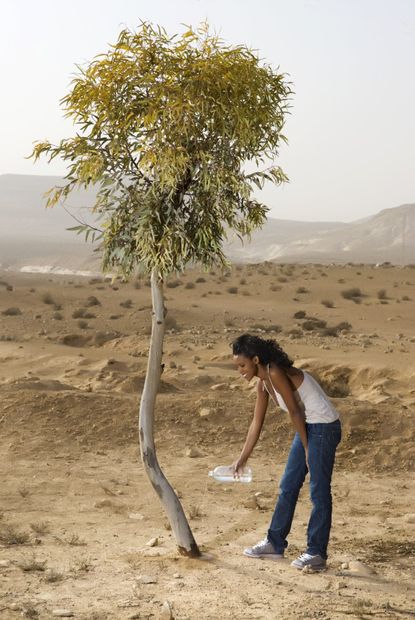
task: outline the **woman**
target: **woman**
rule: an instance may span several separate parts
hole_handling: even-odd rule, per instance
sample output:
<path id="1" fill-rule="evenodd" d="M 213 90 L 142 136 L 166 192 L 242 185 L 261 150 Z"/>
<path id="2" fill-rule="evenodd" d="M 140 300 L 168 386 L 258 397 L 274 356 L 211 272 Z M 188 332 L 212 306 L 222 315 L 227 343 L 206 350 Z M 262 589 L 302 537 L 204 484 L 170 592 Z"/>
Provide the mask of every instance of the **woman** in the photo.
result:
<path id="1" fill-rule="evenodd" d="M 275 560 L 283 558 L 299 493 L 308 472 L 310 473 L 310 490 L 312 509 L 307 532 L 307 547 L 305 552 L 291 563 L 295 568 L 302 569 L 308 566 L 315 570 L 325 570 L 332 512 L 331 480 L 337 446 L 341 438 L 341 427 L 338 413 L 319 384 L 306 372 L 295 367 L 292 361 L 276 342 L 248 334 L 243 334 L 232 343 L 234 360 L 241 375 L 249 382 L 254 377 L 258 377 L 254 415 L 240 457 L 233 463 L 234 475 L 238 476 L 253 451 L 261 432 L 270 396 L 278 406 L 288 412 L 296 432 L 288 458 L 284 474 L 280 483 L 280 492 L 266 538 L 253 546 L 244 550 L 245 555 L 252 558 L 266 558 Z"/>

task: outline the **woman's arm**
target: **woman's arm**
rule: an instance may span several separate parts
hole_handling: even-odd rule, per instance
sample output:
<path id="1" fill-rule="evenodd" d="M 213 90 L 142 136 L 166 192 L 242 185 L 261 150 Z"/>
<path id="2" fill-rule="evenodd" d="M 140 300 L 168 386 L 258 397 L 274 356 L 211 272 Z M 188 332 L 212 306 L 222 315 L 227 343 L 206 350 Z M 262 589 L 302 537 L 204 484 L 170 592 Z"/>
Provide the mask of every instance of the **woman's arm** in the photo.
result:
<path id="1" fill-rule="evenodd" d="M 308 444 L 304 413 L 298 404 L 295 398 L 292 386 L 284 370 L 280 368 L 273 368 L 270 372 L 270 377 L 274 386 L 283 399 L 287 407 L 294 428 L 299 435 L 306 453 L 306 460 L 308 464 Z"/>
<path id="2" fill-rule="evenodd" d="M 267 410 L 269 398 L 268 392 L 263 389 L 263 385 L 261 380 L 258 380 L 256 388 L 256 402 L 253 419 L 249 427 L 245 443 L 239 457 L 232 465 L 234 469 L 234 474 L 238 476 L 238 470 L 242 468 L 246 463 L 252 452 L 257 442 L 261 432 Z"/>

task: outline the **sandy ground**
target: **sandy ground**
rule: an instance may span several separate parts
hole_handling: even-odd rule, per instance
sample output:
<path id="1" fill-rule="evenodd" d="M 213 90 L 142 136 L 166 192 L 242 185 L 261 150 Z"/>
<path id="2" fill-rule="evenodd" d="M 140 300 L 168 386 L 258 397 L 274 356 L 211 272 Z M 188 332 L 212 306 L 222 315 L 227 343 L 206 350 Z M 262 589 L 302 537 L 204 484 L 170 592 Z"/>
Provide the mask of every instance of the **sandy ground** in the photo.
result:
<path id="1" fill-rule="evenodd" d="M 138 397 L 144 381 L 150 322 L 150 290 L 145 281 L 126 283 L 99 279 L 0 273 L 0 457 L 1 461 L 0 550 L 0 618 L 54 618 L 54 610 L 63 609 L 84 620 L 166 618 L 181 620 L 321 618 L 410 618 L 415 616 L 414 560 L 415 556 L 414 420 L 415 276 L 414 268 L 266 264 L 234 268 L 230 274 L 190 272 L 167 283 L 168 330 L 165 341 L 163 380 L 156 411 L 156 442 L 160 464 L 180 497 L 196 539 L 205 556 L 200 561 L 179 557 L 166 516 L 144 473 L 139 456 L 137 425 Z M 279 562 L 256 561 L 242 556 L 242 549 L 264 537 L 271 515 L 292 434 L 287 416 L 270 405 L 260 442 L 250 461 L 255 476 L 251 484 L 220 485 L 206 475 L 217 464 L 229 464 L 239 455 L 253 411 L 254 386 L 245 384 L 233 368 L 229 342 L 245 330 L 277 338 L 296 361 L 322 381 L 342 415 L 343 433 L 333 482 L 334 512 L 328 571 L 307 575 L 292 569 L 289 562 L 304 550 L 306 524 L 310 508 L 307 483 L 300 498 L 286 559 Z M 360 288 L 361 296 L 343 297 L 351 288 Z M 293 318 L 300 310 L 306 318 Z"/>

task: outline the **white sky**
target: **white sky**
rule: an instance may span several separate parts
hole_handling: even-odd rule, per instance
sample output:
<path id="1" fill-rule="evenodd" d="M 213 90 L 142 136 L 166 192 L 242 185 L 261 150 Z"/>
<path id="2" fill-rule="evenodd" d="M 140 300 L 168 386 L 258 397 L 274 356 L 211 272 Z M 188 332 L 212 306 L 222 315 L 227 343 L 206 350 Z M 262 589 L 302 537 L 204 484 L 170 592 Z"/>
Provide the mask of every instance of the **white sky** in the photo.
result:
<path id="1" fill-rule="evenodd" d="M 206 18 L 228 43 L 244 43 L 256 49 L 266 61 L 290 75 L 296 93 L 285 131 L 290 145 L 281 149 L 279 162 L 290 178 L 290 183 L 282 188 L 266 187 L 260 198 L 272 208 L 271 216 L 285 219 L 350 221 L 373 214 L 384 208 L 415 201 L 415 0 L 153 0 L 146 2 L 139 0 L 3 0 L 0 9 L 0 48 L 2 87 L 0 123 L 0 173 L 45 174 L 64 174 L 65 168 L 59 161 L 50 165 L 23 159 L 30 153 L 34 140 L 48 138 L 53 142 L 73 134 L 72 126 L 64 117 L 58 101 L 66 94 L 76 64 L 90 61 L 96 54 L 107 51 L 109 43 L 114 43 L 122 26 L 136 27 L 141 19 L 165 26 L 170 34 L 182 31 L 182 23 L 196 25 Z"/>

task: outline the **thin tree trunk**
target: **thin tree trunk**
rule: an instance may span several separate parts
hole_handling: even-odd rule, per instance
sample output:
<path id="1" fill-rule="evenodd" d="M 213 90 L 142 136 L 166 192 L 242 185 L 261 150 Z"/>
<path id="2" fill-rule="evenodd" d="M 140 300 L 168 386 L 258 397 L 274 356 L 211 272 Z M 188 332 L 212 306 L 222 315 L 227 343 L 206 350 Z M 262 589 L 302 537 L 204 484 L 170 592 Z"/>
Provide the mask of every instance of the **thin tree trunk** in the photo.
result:
<path id="1" fill-rule="evenodd" d="M 153 427 L 155 403 L 160 381 L 162 366 L 162 352 L 165 324 L 165 315 L 163 285 L 155 269 L 151 275 L 152 308 L 153 306 L 152 326 L 149 355 L 146 376 L 140 405 L 139 422 L 139 429 L 141 457 L 147 474 L 153 487 L 158 495 L 167 515 L 177 542 L 180 554 L 192 557 L 199 557 L 201 553 L 194 538 L 179 500 L 177 496 L 161 470 L 156 455 Z"/>

